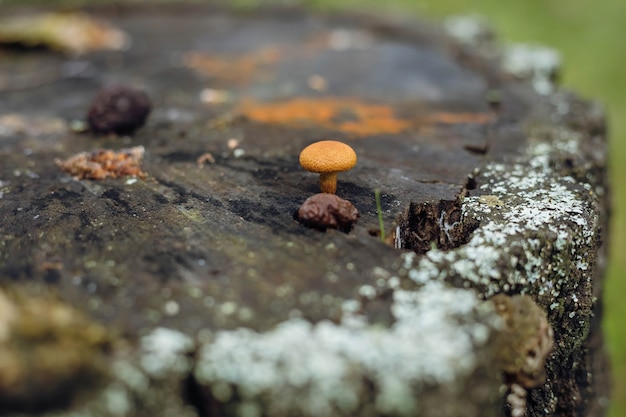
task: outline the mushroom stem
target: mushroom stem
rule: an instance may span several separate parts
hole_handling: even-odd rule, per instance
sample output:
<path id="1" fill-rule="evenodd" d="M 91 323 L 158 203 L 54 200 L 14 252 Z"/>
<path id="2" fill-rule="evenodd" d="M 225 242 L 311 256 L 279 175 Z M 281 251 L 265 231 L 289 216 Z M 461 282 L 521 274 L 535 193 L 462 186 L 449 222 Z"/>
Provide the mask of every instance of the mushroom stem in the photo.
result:
<path id="1" fill-rule="evenodd" d="M 337 172 L 331 172 L 329 173 L 320 173 L 320 189 L 322 193 L 326 193 L 335 194 L 337 186 Z"/>

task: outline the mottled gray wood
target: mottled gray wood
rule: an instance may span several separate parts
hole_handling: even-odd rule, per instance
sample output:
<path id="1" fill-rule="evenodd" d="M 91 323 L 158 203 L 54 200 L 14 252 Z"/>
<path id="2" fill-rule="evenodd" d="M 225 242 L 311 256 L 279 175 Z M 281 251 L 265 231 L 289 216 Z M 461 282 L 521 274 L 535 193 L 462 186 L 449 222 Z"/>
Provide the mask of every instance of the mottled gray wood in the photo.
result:
<path id="1" fill-rule="evenodd" d="M 89 402 L 73 406 L 87 415 L 313 415 L 379 415 L 466 416 L 506 415 L 495 356 L 495 314 L 485 299 L 498 293 L 531 295 L 547 313 L 557 345 L 547 364 L 547 383 L 529 391 L 528 415 L 602 415 L 606 392 L 599 320 L 606 219 L 605 131 L 600 109 L 558 89 L 545 96 L 534 91 L 532 81 L 515 78 L 471 46 L 462 46 L 424 23 L 403 24 L 356 17 L 323 17 L 294 10 L 264 10 L 242 15 L 215 8 L 132 9 L 96 12 L 129 33 L 133 41 L 130 50 L 69 57 L 46 51 L 0 50 L 0 72 L 4 79 L 38 79 L 46 67 L 46 80 L 27 87 L 0 90 L 0 272 L 3 285 L 19 292 L 44 287 L 112 332 L 111 375 Z M 320 138 L 343 140 L 357 150 L 357 167 L 339 175 L 338 195 L 352 202 L 362 214 L 351 233 L 307 229 L 293 218 L 299 205 L 318 190 L 318 179 L 298 166 L 298 152 Z M 155 106 L 147 125 L 130 139 L 71 132 L 69 121 L 83 118 L 95 91 L 112 81 L 145 87 Z M 80 151 L 144 145 L 146 179 L 76 180 L 63 173 L 54 162 Z M 374 189 L 381 189 L 383 215 L 391 245 L 379 241 Z M 226 90 L 226 103 L 201 102 L 202 89 Z M 487 95 L 496 89 L 502 99 L 498 107 L 488 104 Z M 196 159 L 209 151 L 215 162 L 199 166 Z M 316 109 L 332 109 L 332 118 L 317 114 Z M 323 77 L 327 85 L 320 87 L 311 76 Z"/>

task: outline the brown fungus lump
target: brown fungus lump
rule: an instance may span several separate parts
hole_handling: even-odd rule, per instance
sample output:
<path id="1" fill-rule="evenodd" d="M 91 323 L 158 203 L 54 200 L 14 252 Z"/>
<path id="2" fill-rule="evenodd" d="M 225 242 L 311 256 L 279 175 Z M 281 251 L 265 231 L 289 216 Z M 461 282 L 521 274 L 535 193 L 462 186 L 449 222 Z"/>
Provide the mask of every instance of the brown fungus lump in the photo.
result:
<path id="1" fill-rule="evenodd" d="M 99 134 L 111 134 L 122 135 L 131 134 L 144 125 L 151 111 L 152 105 L 148 96 L 144 91 L 129 86 L 118 84 L 113 84 L 103 88 L 98 92 L 89 109 L 87 115 L 87 122 L 92 132 Z"/>
<path id="2" fill-rule="evenodd" d="M 333 228 L 348 232 L 359 217 L 359 212 L 353 204 L 333 194 L 325 193 L 318 193 L 308 198 L 298 210 L 297 215 L 298 220 L 304 225 L 321 230 L 325 230 L 328 228 Z"/>
<path id="3" fill-rule="evenodd" d="M 353 149 L 348 145 L 341 142 L 330 140 L 322 140 L 314 143 L 304 148 L 300 154 L 299 160 L 302 167 L 308 171 L 320 174 L 320 189 L 322 193 L 326 193 L 335 194 L 337 186 L 337 173 L 349 170 L 357 163 L 357 156 Z"/>

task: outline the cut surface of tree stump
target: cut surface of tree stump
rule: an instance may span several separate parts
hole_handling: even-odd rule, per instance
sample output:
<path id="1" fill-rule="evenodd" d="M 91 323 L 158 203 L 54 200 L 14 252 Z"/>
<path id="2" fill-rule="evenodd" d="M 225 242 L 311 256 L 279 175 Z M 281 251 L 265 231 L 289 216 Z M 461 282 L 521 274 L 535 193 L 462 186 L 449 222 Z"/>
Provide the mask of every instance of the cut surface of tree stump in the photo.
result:
<path id="1" fill-rule="evenodd" d="M 599 323 L 606 236 L 607 197 L 603 110 L 550 84 L 550 93 L 538 88 L 540 61 L 523 77 L 506 70 L 495 45 L 462 43 L 430 25 L 351 16 L 324 16 L 292 9 L 263 9 L 245 13 L 210 7 L 136 7 L 91 12 L 123 32 L 130 42 L 127 49 L 70 54 L 12 44 L 0 50 L 0 374 L 0 412 L 52 415 L 135 416 L 466 416 L 603 416 L 608 378 Z M 319 192 L 319 175 L 305 171 L 298 163 L 299 152 L 312 142 L 330 139 L 350 144 L 359 158 L 355 168 L 338 174 L 337 195 L 353 203 L 360 215 L 352 229 L 322 231 L 299 224 L 296 211 L 308 197 Z M 147 123 L 130 136 L 100 135 L 71 128 L 85 117 L 98 90 L 116 83 L 145 91 L 153 105 Z M 59 166 L 74 155 L 90 159 L 102 149 L 127 152 L 110 158 L 139 158 L 131 176 L 75 178 Z M 380 190 L 382 217 L 388 239 L 382 241 L 374 190 Z M 511 301 L 491 302 L 500 293 Z"/>

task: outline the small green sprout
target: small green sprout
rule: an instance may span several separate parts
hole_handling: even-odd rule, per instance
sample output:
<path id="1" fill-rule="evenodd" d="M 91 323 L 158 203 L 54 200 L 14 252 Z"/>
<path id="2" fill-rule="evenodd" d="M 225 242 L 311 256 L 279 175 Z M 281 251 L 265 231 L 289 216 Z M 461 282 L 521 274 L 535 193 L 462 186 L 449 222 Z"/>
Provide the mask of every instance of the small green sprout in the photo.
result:
<path id="1" fill-rule="evenodd" d="M 375 189 L 375 197 L 377 213 L 380 232 L 381 241 L 385 242 L 385 234 L 383 218 L 382 209 L 380 198 L 380 191 L 379 189 Z"/>

